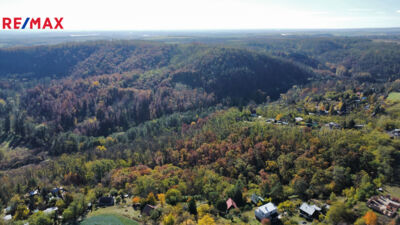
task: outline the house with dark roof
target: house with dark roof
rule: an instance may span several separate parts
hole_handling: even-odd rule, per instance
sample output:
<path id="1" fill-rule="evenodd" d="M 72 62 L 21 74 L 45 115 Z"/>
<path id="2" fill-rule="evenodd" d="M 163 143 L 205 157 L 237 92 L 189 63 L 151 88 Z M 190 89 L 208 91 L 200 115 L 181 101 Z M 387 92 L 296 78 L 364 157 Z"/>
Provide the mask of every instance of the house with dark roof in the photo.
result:
<path id="1" fill-rule="evenodd" d="M 382 195 L 378 196 L 372 196 L 367 202 L 367 207 L 371 208 L 372 209 L 389 217 L 395 217 L 397 214 L 397 212 L 400 208 L 400 199 L 387 195 L 385 196 Z"/>
<path id="2" fill-rule="evenodd" d="M 312 220 L 314 218 L 318 218 L 320 211 L 321 213 L 321 208 L 315 205 L 310 205 L 306 203 L 302 203 L 302 204 L 299 208 L 300 216 L 301 216 L 307 219 Z"/>
<path id="3" fill-rule="evenodd" d="M 259 202 L 264 202 L 264 199 L 260 196 L 256 194 L 252 194 L 251 196 L 251 200 L 253 204 L 257 205 Z"/>
<path id="4" fill-rule="evenodd" d="M 67 192 L 63 187 L 56 187 L 55 189 L 54 187 L 51 191 L 52 195 L 56 197 L 60 197 L 63 198 L 64 193 Z"/>
<path id="5" fill-rule="evenodd" d="M 156 209 L 156 206 L 148 204 L 146 204 L 146 206 L 142 209 L 141 214 L 143 215 L 150 216 L 151 212 Z"/>
<path id="6" fill-rule="evenodd" d="M 112 197 L 101 197 L 99 200 L 98 205 L 99 207 L 103 207 L 112 206 L 114 205 L 114 198 Z"/>
<path id="7" fill-rule="evenodd" d="M 231 208 L 238 208 L 235 202 L 230 198 L 226 201 L 227 209 L 228 212 Z"/>

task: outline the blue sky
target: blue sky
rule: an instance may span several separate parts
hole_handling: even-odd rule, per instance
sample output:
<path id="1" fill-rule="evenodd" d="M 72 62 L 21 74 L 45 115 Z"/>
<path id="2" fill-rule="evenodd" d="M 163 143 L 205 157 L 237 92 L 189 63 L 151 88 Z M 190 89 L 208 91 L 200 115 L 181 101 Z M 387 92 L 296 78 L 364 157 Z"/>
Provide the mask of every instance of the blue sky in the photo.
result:
<path id="1" fill-rule="evenodd" d="M 400 27 L 400 0 L 295 0 L 133 0 L 127 1 L 121 0 L 0 0 L 0 16 L 18 17 L 64 17 L 63 25 L 66 30 L 162 30 L 241 29 L 318 28 L 366 28 L 389 27 Z"/>

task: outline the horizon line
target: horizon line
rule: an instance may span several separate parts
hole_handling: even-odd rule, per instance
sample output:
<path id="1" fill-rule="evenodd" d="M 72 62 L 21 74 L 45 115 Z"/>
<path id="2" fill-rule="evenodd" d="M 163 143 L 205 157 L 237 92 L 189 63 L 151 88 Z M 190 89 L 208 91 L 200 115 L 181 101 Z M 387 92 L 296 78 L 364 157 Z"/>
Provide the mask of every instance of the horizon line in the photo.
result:
<path id="1" fill-rule="evenodd" d="M 303 31 L 334 30 L 381 30 L 400 29 L 400 26 L 396 27 L 356 27 L 334 28 L 226 28 L 196 29 L 148 29 L 150 30 L 142 29 L 118 29 L 114 30 L 104 29 L 84 30 L 78 29 L 51 30 L 0 30 L 0 35 L 3 33 L 52 33 L 75 32 L 208 32 L 223 31 L 221 32 L 230 31 L 280 31 L 284 30 L 297 31 Z"/>

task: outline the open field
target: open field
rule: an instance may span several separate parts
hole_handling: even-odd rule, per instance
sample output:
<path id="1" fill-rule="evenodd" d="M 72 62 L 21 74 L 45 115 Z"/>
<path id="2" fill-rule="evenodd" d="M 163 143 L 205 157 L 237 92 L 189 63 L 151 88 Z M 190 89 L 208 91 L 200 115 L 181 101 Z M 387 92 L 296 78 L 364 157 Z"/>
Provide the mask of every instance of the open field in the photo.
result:
<path id="1" fill-rule="evenodd" d="M 393 101 L 400 101 L 400 92 L 391 92 L 387 98 L 388 100 Z"/>
<path id="2" fill-rule="evenodd" d="M 84 220 L 84 221 L 80 223 L 83 225 L 111 225 L 109 224 L 118 225 L 138 225 L 139 223 L 137 222 L 122 216 L 108 214 L 104 214 L 102 215 L 94 216 Z"/>
<path id="3" fill-rule="evenodd" d="M 388 185 L 386 185 L 383 187 L 384 191 L 385 194 L 389 194 L 395 197 L 400 198 L 400 186 Z"/>
<path id="4" fill-rule="evenodd" d="M 114 222 L 112 223 L 99 223 L 102 221 L 116 221 L 120 219 L 121 223 L 115 223 L 118 224 L 140 224 L 134 220 L 139 220 L 139 215 L 140 215 L 139 211 L 135 211 L 132 207 L 125 206 L 127 207 L 117 206 L 111 206 L 113 207 L 100 208 L 88 214 L 82 224 L 100 224 L 98 225 L 107 224 L 114 224 Z"/>

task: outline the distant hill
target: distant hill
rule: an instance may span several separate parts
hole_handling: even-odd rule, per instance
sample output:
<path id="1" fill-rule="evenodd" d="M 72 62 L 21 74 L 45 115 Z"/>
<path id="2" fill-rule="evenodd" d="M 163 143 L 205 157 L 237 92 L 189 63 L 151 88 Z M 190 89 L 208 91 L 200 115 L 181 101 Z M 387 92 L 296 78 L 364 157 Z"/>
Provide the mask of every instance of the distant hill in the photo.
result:
<path id="1" fill-rule="evenodd" d="M 180 82 L 188 85 L 192 87 L 200 87 L 209 92 L 215 93 L 218 98 L 224 98 L 228 97 L 233 99 L 252 100 L 259 102 L 265 101 L 267 96 L 275 98 L 296 84 L 304 84 L 310 76 L 310 73 L 291 63 L 280 60 L 282 59 L 273 58 L 264 54 L 256 53 L 245 50 L 228 48 L 211 48 L 203 51 L 185 61 L 182 67 L 175 71 L 172 77 L 172 82 Z"/>
<path id="2" fill-rule="evenodd" d="M 238 46 L 251 48 L 256 51 L 262 51 L 288 59 L 311 67 L 317 69 L 329 69 L 336 75 L 354 78 L 362 81 L 375 82 L 383 82 L 392 81 L 400 78 L 400 46 L 397 40 L 390 40 L 390 37 L 337 37 L 322 37 L 300 36 L 289 36 L 287 37 L 255 38 L 250 38 L 236 43 Z"/>
<path id="3" fill-rule="evenodd" d="M 137 41 L 101 41 L 75 44 L 68 44 L 0 50 L 0 73 L 3 77 L 46 78 L 54 78 L 51 83 L 34 85 L 22 94 L 20 108 L 22 117 L 29 117 L 33 119 L 33 123 L 44 124 L 56 132 L 74 131 L 81 134 L 93 136 L 106 135 L 120 130 L 124 130 L 139 123 L 173 113 L 213 106 L 217 104 L 230 105 L 246 105 L 251 101 L 258 103 L 265 102 L 268 98 L 275 99 L 294 85 L 305 84 L 312 75 L 310 71 L 278 58 L 242 49 L 212 47 L 198 44 L 182 45 L 175 45 Z"/>
<path id="4" fill-rule="evenodd" d="M 95 42 L 73 43 L 45 46 L 8 48 L 0 50 L 0 58 L 2 59 L 0 63 L 0 75 L 4 76 L 14 74 L 27 77 L 51 77 L 58 78 L 70 75 L 81 76 L 106 74 L 137 69 L 149 69 L 167 65 L 170 51 L 175 47 L 171 45 L 163 45 L 155 43 L 136 41 L 97 41 Z"/>

